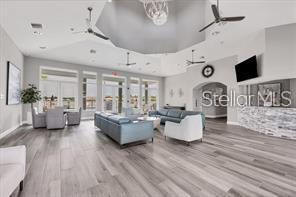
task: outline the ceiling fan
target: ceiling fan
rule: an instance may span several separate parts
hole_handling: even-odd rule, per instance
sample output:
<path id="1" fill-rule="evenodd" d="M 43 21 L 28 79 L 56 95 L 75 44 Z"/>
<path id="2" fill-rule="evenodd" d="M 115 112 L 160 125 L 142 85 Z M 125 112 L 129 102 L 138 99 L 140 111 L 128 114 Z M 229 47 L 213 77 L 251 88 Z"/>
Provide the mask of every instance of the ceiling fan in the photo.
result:
<path id="1" fill-rule="evenodd" d="M 194 64 L 198 64 L 207 63 L 204 61 L 194 61 L 194 54 L 195 50 L 192 50 L 192 60 L 190 61 L 191 60 L 186 60 L 186 66 L 189 66 Z"/>
<path id="2" fill-rule="evenodd" d="M 217 5 L 212 5 L 211 8 L 212 6 L 212 11 L 214 15 L 215 19 L 214 21 L 200 30 L 199 32 L 201 32 L 208 28 L 216 23 L 225 22 L 233 22 L 242 21 L 245 17 L 245 16 L 229 17 L 224 17 L 220 16 L 219 9 L 219 0 L 217 0 Z"/>
<path id="3" fill-rule="evenodd" d="M 125 64 L 119 64 L 122 65 L 129 67 L 137 64 L 135 63 L 130 63 L 129 56 L 130 56 L 130 52 L 127 52 L 127 63 Z"/>
<path id="4" fill-rule="evenodd" d="M 86 8 L 88 9 L 89 13 L 89 18 L 86 19 L 87 27 L 88 27 L 86 31 L 74 32 L 73 33 L 73 34 L 82 33 L 86 33 L 94 35 L 100 38 L 105 40 L 109 40 L 109 38 L 101 34 L 94 31 L 91 24 L 92 16 L 92 12 L 93 8 L 91 7 Z"/>

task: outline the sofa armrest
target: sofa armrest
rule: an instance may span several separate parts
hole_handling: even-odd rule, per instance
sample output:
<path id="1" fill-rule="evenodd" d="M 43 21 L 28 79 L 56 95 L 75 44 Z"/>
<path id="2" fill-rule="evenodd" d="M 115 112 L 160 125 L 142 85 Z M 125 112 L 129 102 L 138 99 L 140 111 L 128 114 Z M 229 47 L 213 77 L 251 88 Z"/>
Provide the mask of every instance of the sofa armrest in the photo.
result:
<path id="1" fill-rule="evenodd" d="M 66 115 L 69 117 L 75 117 L 80 116 L 80 112 L 70 112 Z"/>
<path id="2" fill-rule="evenodd" d="M 20 164 L 24 166 L 25 168 L 26 160 L 26 147 L 23 145 L 19 146 L 17 146 L 4 148 L 0 148 L 0 165 L 5 164 Z"/>
<path id="3" fill-rule="evenodd" d="M 158 111 L 149 111 L 148 114 L 150 116 L 157 116 L 158 115 Z"/>
<path id="4" fill-rule="evenodd" d="M 180 136 L 182 132 L 180 129 L 181 129 L 181 124 L 168 121 L 167 120 L 165 124 L 164 135 L 170 137 Z"/>
<path id="5" fill-rule="evenodd" d="M 154 134 L 153 123 L 152 121 L 138 121 L 140 122 L 136 122 L 127 124 L 122 124 L 121 127 L 120 144 L 125 144 L 142 140 L 147 140 L 145 139 L 153 138 Z"/>
<path id="6" fill-rule="evenodd" d="M 169 121 L 166 121 L 165 127 L 175 127 L 173 128 L 178 127 L 182 126 L 180 125 L 182 124 L 173 122 Z"/>
<path id="7" fill-rule="evenodd" d="M 35 114 L 35 118 L 40 120 L 45 119 L 46 119 L 46 113 L 40 113 L 36 115 Z"/>

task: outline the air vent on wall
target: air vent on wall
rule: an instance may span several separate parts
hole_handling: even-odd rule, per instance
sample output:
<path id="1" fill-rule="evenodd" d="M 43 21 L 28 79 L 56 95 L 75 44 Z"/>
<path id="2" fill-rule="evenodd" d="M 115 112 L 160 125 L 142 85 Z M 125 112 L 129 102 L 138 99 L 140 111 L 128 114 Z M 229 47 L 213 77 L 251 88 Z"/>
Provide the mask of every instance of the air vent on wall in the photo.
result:
<path id="1" fill-rule="evenodd" d="M 31 23 L 31 27 L 35 29 L 42 29 L 42 24 L 36 23 Z"/>

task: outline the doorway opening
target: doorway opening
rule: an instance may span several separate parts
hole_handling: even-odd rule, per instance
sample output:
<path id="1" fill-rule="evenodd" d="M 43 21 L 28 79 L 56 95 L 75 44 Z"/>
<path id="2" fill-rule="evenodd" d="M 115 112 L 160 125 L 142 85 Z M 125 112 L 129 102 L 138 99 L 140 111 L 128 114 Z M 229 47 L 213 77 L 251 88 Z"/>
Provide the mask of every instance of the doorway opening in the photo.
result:
<path id="1" fill-rule="evenodd" d="M 227 121 L 227 101 L 221 102 L 221 96 L 226 95 L 227 95 L 227 86 L 224 84 L 217 82 L 208 82 L 210 83 L 205 83 L 197 85 L 193 90 L 193 100 L 194 102 L 193 107 L 195 111 L 200 111 L 204 113 L 207 120 L 208 121 L 212 121 L 222 123 L 226 123 Z"/>

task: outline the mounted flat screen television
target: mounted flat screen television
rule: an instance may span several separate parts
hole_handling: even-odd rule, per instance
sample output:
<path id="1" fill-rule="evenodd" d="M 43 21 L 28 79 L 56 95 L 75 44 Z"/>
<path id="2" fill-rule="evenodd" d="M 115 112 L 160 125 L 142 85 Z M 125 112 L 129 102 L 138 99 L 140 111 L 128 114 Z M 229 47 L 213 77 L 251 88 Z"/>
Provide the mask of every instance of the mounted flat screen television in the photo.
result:
<path id="1" fill-rule="evenodd" d="M 256 56 L 254 56 L 240 63 L 235 66 L 237 81 L 238 82 L 244 81 L 250 79 L 258 77 L 257 66 L 257 61 Z"/>

